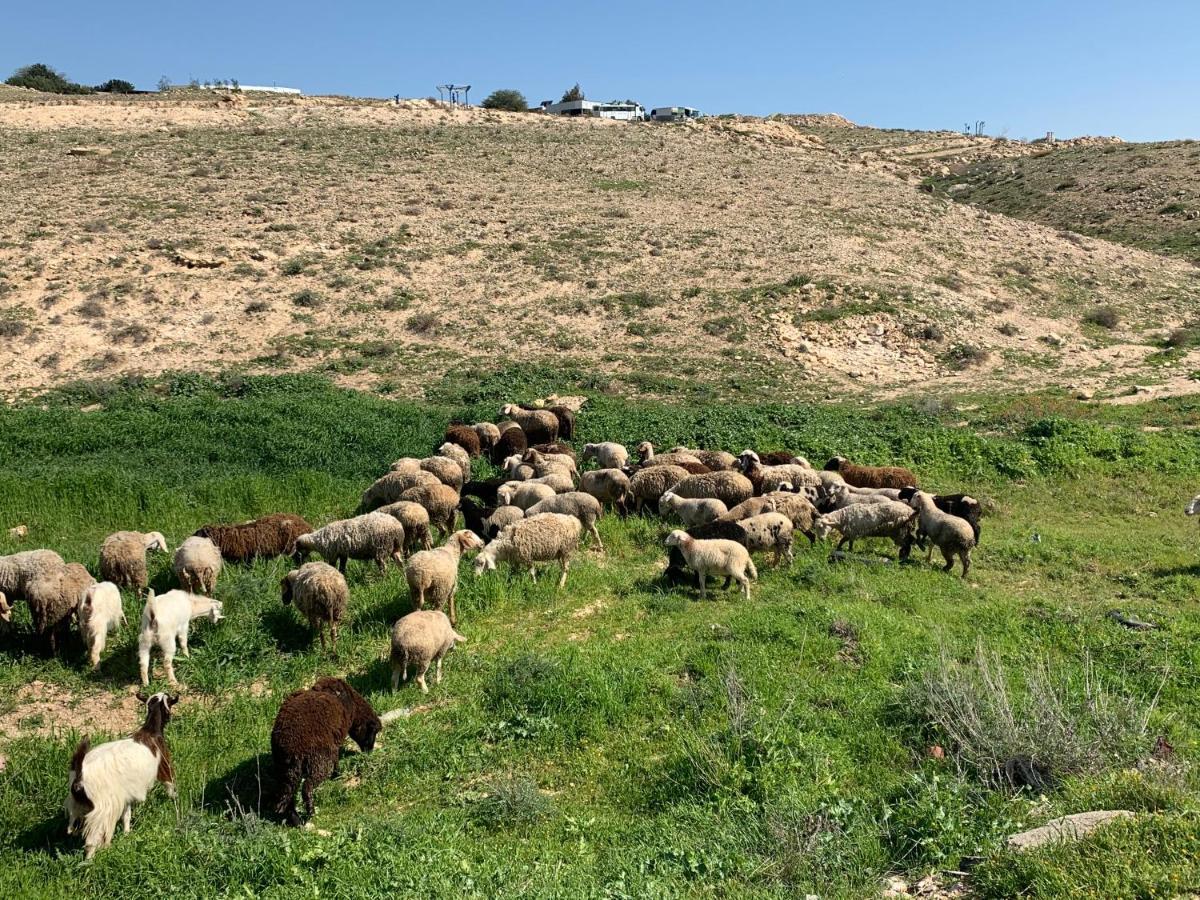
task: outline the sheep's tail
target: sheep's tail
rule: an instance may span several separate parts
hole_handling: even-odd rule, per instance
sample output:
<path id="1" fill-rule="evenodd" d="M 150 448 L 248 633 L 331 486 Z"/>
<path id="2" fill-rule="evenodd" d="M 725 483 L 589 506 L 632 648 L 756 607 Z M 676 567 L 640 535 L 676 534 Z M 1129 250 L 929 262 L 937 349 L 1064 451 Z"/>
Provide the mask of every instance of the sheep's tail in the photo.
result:
<path id="1" fill-rule="evenodd" d="M 466 642 L 467 638 L 456 631 L 452 630 L 452 636 L 455 642 Z"/>
<path id="2" fill-rule="evenodd" d="M 746 568 L 751 580 L 757 580 L 758 576 L 756 568 L 752 559 L 749 559 Z"/>

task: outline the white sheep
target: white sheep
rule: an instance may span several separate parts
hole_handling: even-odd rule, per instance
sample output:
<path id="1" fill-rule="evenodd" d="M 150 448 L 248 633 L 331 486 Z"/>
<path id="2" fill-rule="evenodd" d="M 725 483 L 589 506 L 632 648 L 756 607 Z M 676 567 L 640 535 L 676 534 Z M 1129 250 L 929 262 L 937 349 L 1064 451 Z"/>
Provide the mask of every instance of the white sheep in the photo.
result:
<path id="1" fill-rule="evenodd" d="M 556 492 L 552 486 L 544 484 L 531 484 L 527 482 L 509 482 L 500 486 L 497 490 L 497 503 L 501 506 L 511 505 L 525 510 L 539 502 L 555 495 Z"/>
<path id="2" fill-rule="evenodd" d="M 318 552 L 327 562 L 335 563 L 339 571 L 345 573 L 348 559 L 374 560 L 381 571 L 385 571 L 389 558 L 399 567 L 403 564 L 404 530 L 398 519 L 384 513 L 373 512 L 347 519 L 334 521 L 321 528 L 297 538 L 295 544 L 295 560 L 302 563 L 311 552 Z"/>
<path id="3" fill-rule="evenodd" d="M 343 575 L 338 570 L 324 562 L 309 562 L 287 573 L 281 582 L 281 598 L 283 605 L 292 604 L 308 621 L 311 628 L 318 632 L 323 652 L 326 645 L 325 628 L 329 627 L 333 656 L 337 656 L 337 641 L 339 625 L 345 614 L 349 600 L 349 588 Z"/>
<path id="4" fill-rule="evenodd" d="M 432 549 L 429 512 L 420 503 L 409 501 L 397 501 L 378 508 L 375 512 L 390 515 L 398 520 L 404 528 L 406 551 L 412 552 L 418 549 Z"/>
<path id="5" fill-rule="evenodd" d="M 56 552 L 49 550 L 30 550 L 7 556 L 0 556 L 0 591 L 5 592 L 9 603 L 27 599 L 27 590 L 30 584 L 65 566 L 63 558 Z"/>
<path id="6" fill-rule="evenodd" d="M 935 504 L 931 494 L 917 490 L 907 503 L 918 515 L 920 532 L 931 542 L 927 554 L 927 560 L 931 559 L 934 545 L 938 547 L 945 560 L 943 571 L 950 572 L 956 557 L 961 561 L 963 579 L 967 576 L 970 566 L 970 553 L 976 542 L 972 524 L 966 520 L 942 511 Z"/>
<path id="7" fill-rule="evenodd" d="M 458 444 L 450 442 L 444 442 L 436 452 L 436 456 L 445 457 L 451 459 L 458 465 L 462 474 L 462 484 L 471 478 L 471 457 L 468 451 Z"/>
<path id="8" fill-rule="evenodd" d="M 406 580 L 415 605 L 419 609 L 423 608 L 428 599 L 439 610 L 448 603 L 450 624 L 457 624 L 455 597 L 457 588 L 459 562 L 463 554 L 482 548 L 484 541 L 472 531 L 463 529 L 452 534 L 442 547 L 416 553 L 409 560 L 405 570 Z"/>
<path id="9" fill-rule="evenodd" d="M 752 552 L 773 550 L 775 566 L 779 566 L 785 557 L 789 565 L 793 560 L 792 539 L 794 528 L 792 521 L 780 512 L 770 511 L 748 517 L 737 522 L 745 533 L 745 546 Z"/>
<path id="10" fill-rule="evenodd" d="M 137 698 L 147 704 L 147 718 L 141 727 L 129 737 L 92 747 L 86 737 L 77 747 L 70 762 L 68 792 L 64 805 L 68 820 L 67 833 L 71 834 L 81 826 L 87 859 L 111 843 L 118 820 L 123 820 L 125 834 L 130 832 L 132 806 L 145 800 L 157 780 L 163 782 L 169 797 L 176 798 L 172 761 L 165 741 L 164 730 L 171 717 L 171 709 L 180 698 L 160 693 L 147 698 L 139 693 Z"/>
<path id="11" fill-rule="evenodd" d="M 524 463 L 521 454 L 514 454 L 505 458 L 502 465 L 502 473 L 507 480 L 522 482 L 535 477 L 535 473 L 533 467 Z"/>
<path id="12" fill-rule="evenodd" d="M 165 537 L 159 532 L 144 533 L 132 531 L 119 531 L 108 536 L 101 545 L 99 562 L 100 574 L 103 579 L 118 586 L 138 591 L 144 591 L 148 584 L 146 556 L 149 551 L 167 552 L 168 546 Z"/>
<path id="13" fill-rule="evenodd" d="M 906 557 L 917 513 L 906 504 L 888 500 L 882 503 L 851 504 L 841 509 L 820 516 L 814 524 L 814 532 L 819 539 L 825 540 L 833 530 L 839 531 L 841 537 L 835 549 L 839 549 L 848 542 L 852 551 L 855 540 L 872 537 L 884 537 L 892 539 L 901 549 L 901 555 Z"/>
<path id="14" fill-rule="evenodd" d="M 561 568 L 561 576 L 558 583 L 559 589 L 565 585 L 571 557 L 578 546 L 583 526 L 577 517 L 556 513 L 542 513 L 515 523 L 504 529 L 497 538 L 487 545 L 476 558 L 474 568 L 477 575 L 485 571 L 495 571 L 499 562 L 508 562 L 515 567 L 527 569 L 532 579 L 536 582 L 536 563 L 557 560 Z"/>
<path id="15" fill-rule="evenodd" d="M 417 670 L 416 681 L 424 694 L 429 692 L 425 677 L 431 663 L 436 663 L 435 683 L 440 684 L 442 680 L 442 661 L 445 655 L 453 649 L 457 643 L 466 641 L 465 637 L 455 631 L 451 621 L 439 610 L 417 610 L 399 619 L 393 626 L 391 641 L 392 691 L 397 690 L 401 681 L 407 681 L 409 668 L 413 667 Z"/>
<path id="16" fill-rule="evenodd" d="M 674 451 L 656 455 L 653 444 L 648 441 L 642 441 L 636 449 L 643 468 L 665 465 L 704 465 L 696 456 L 689 451 Z"/>
<path id="17" fill-rule="evenodd" d="M 581 460 L 595 459 L 599 469 L 621 469 L 627 464 L 629 455 L 625 446 L 616 442 L 602 442 L 600 443 L 586 443 L 583 449 Z"/>
<path id="18" fill-rule="evenodd" d="M 603 514 L 603 507 L 597 499 L 584 492 L 570 491 L 541 501 L 526 510 L 525 517 L 531 517 L 544 513 L 557 513 L 575 516 L 594 538 L 599 550 L 603 553 L 604 547 L 596 524 Z"/>
<path id="19" fill-rule="evenodd" d="M 472 426 L 479 437 L 481 448 L 489 450 L 494 447 L 499 440 L 500 436 L 500 431 L 497 425 L 489 422 L 481 422 Z"/>
<path id="20" fill-rule="evenodd" d="M 105 649 L 108 633 L 117 630 L 128 622 L 123 609 L 120 591 L 116 584 L 107 581 L 91 585 L 86 590 L 77 607 L 77 617 L 82 635 L 89 648 L 92 671 L 99 670 L 101 652 Z"/>
<path id="21" fill-rule="evenodd" d="M 689 476 L 681 480 L 670 489 L 677 495 L 686 498 L 712 498 L 721 500 L 728 507 L 737 505 L 755 494 L 754 486 L 746 476 L 734 471 L 719 471 Z"/>
<path id="22" fill-rule="evenodd" d="M 692 449 L 682 446 L 677 446 L 668 451 L 669 454 L 692 455 L 711 470 L 718 471 L 733 469 L 737 463 L 737 458 L 729 452 L 718 450 Z"/>
<path id="23" fill-rule="evenodd" d="M 466 476 L 457 461 L 446 456 L 433 456 L 421 460 L 420 464 L 422 470 L 434 475 L 440 482 L 452 488 L 457 492 L 461 491 Z M 466 472 L 469 476 L 469 467 Z"/>
<path id="24" fill-rule="evenodd" d="M 749 581 L 757 579 L 757 572 L 747 548 L 733 540 L 719 539 L 704 540 L 693 538 L 681 530 L 674 530 L 666 538 L 666 547 L 678 547 L 687 565 L 698 574 L 700 600 L 706 598 L 706 579 L 708 575 L 722 576 L 736 580 L 741 586 L 746 600 L 750 598 Z"/>
<path id="25" fill-rule="evenodd" d="M 550 486 L 558 494 L 575 491 L 575 484 L 572 478 L 565 472 L 556 471 L 543 476 L 526 479 L 522 484 L 542 484 Z"/>
<path id="26" fill-rule="evenodd" d="M 173 590 L 158 597 L 150 590 L 142 615 L 139 637 L 138 653 L 141 683 L 146 686 L 149 682 L 149 667 L 151 647 L 157 643 L 163 655 L 164 668 L 169 682 L 173 687 L 177 685 L 173 664 L 177 643 L 184 657 L 189 657 L 188 640 L 189 624 L 192 619 L 206 618 L 215 623 L 224 618 L 222 602 L 210 598 L 180 590 Z"/>
<path id="27" fill-rule="evenodd" d="M 555 473 L 560 473 L 568 475 L 574 480 L 578 475 L 578 468 L 573 456 L 565 453 L 543 453 L 535 449 L 528 449 L 522 457 L 523 464 L 530 466 L 533 470 L 535 477 L 543 477 Z"/>
<path id="28" fill-rule="evenodd" d="M 424 485 L 438 485 L 442 483 L 436 475 L 421 468 L 419 459 L 415 471 L 406 464 L 403 468 L 389 472 L 378 479 L 362 494 L 358 508 L 361 513 L 366 513 L 401 499 L 403 494 L 413 488 Z"/>
<path id="29" fill-rule="evenodd" d="M 402 493 L 399 499 L 402 501 L 415 502 L 424 507 L 428 514 L 431 526 L 437 529 L 439 538 L 444 538 L 453 532 L 461 497 L 458 492 L 449 486 L 439 482 L 435 484 L 424 484 L 412 487 Z"/>
<path id="30" fill-rule="evenodd" d="M 687 528 L 705 524 L 725 514 L 729 510 L 724 503 L 714 498 L 683 498 L 671 491 L 666 491 L 659 500 L 658 507 L 661 516 L 677 515 Z"/>
<path id="31" fill-rule="evenodd" d="M 176 551 L 173 562 L 173 571 L 182 589 L 187 592 L 212 594 L 222 566 L 222 557 L 219 549 L 209 538 L 193 536 L 186 539 Z"/>

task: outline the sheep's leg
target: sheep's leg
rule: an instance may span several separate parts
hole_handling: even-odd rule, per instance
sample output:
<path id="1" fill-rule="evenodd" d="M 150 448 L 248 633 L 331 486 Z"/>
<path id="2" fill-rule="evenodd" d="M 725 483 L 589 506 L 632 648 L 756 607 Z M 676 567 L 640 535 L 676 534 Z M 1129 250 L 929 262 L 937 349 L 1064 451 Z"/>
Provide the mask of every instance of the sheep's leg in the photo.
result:
<path id="1" fill-rule="evenodd" d="M 149 641 L 139 641 L 139 648 L 138 652 L 140 675 L 142 685 L 145 686 L 149 684 L 149 668 L 150 646 Z"/>
<path id="2" fill-rule="evenodd" d="M 535 585 L 537 581 L 537 571 L 535 566 L 531 565 L 529 571 L 530 576 Z"/>
<path id="3" fill-rule="evenodd" d="M 436 667 L 435 684 L 441 684 L 442 680 L 442 658 L 438 657 L 436 661 Z"/>
<path id="4" fill-rule="evenodd" d="M 745 600 L 750 600 L 750 588 L 749 579 L 743 570 L 738 579 L 740 585 L 741 585 Z"/>
<path id="5" fill-rule="evenodd" d="M 347 557 L 337 557 L 336 563 L 338 570 L 345 576 L 347 565 Z"/>
<path id="6" fill-rule="evenodd" d="M 706 573 L 702 571 L 698 571 L 699 589 L 699 596 L 702 601 L 706 598 Z"/>
<path id="7" fill-rule="evenodd" d="M 92 636 L 90 659 L 92 670 L 95 671 L 99 669 L 101 655 L 106 643 L 107 627 L 98 633 Z"/>
<path id="8" fill-rule="evenodd" d="M 421 665 L 420 671 L 416 678 L 416 680 L 423 693 L 428 693 L 429 691 L 425 677 L 429 667 L 429 661 L 425 660 Z"/>
<path id="9" fill-rule="evenodd" d="M 126 804 L 123 811 L 123 825 L 124 833 L 128 834 L 131 830 L 131 804 Z"/>
<path id="10" fill-rule="evenodd" d="M 305 778 L 301 791 L 305 809 L 306 818 L 311 819 L 314 814 L 314 807 L 313 794 L 315 787 L 313 778 L 311 776 Z"/>
<path id="11" fill-rule="evenodd" d="M 188 632 L 186 628 L 178 633 L 179 650 L 185 658 L 190 658 L 190 653 L 188 647 Z"/>
<path id="12" fill-rule="evenodd" d="M 406 681 L 406 673 L 403 669 L 396 661 L 392 661 L 392 671 L 391 688 L 394 693 L 398 689 L 402 673 L 404 674 Z"/>
<path id="13" fill-rule="evenodd" d="M 962 576 L 965 580 L 970 567 L 970 550 L 963 550 L 959 554 L 963 569 Z"/>
<path id="14" fill-rule="evenodd" d="M 560 559 L 561 571 L 561 575 L 557 585 L 560 589 L 564 587 L 567 579 L 570 562 L 569 557 L 564 557 Z"/>
<path id="15" fill-rule="evenodd" d="M 296 809 L 295 796 L 301 775 L 295 764 L 288 767 L 283 776 L 279 788 L 279 792 L 275 807 L 275 812 L 282 817 L 289 826 L 298 827 L 301 823 Z"/>
<path id="16" fill-rule="evenodd" d="M 338 624 L 331 619 L 329 623 L 330 639 L 333 657 L 336 659 L 338 655 L 337 650 Z"/>
<path id="17" fill-rule="evenodd" d="M 849 540 L 845 535 L 839 541 L 835 548 L 835 552 L 841 550 L 842 548 Z M 852 543 L 851 548 L 852 550 Z"/>
<path id="18" fill-rule="evenodd" d="M 943 572 L 948 572 L 952 569 L 955 559 L 955 554 L 951 551 L 941 547 L 941 552 L 945 560 L 945 564 L 943 568 Z"/>
<path id="19" fill-rule="evenodd" d="M 589 528 L 590 532 L 594 537 L 598 547 L 601 552 L 605 552 L 603 544 L 595 522 L 592 522 Z"/>
<path id="20" fill-rule="evenodd" d="M 316 626 L 320 641 L 322 654 L 326 651 L 326 642 L 325 631 L 322 623 L 317 623 Z"/>
<path id="21" fill-rule="evenodd" d="M 425 591 L 424 586 L 418 587 L 418 592 L 416 600 L 416 605 L 418 609 L 423 609 L 425 602 Z"/>
<path id="22" fill-rule="evenodd" d="M 171 634 L 166 637 L 160 646 L 163 653 L 164 661 L 164 667 L 168 681 L 173 686 L 177 686 L 173 663 L 176 649 L 175 642 L 175 635 Z"/>
<path id="23" fill-rule="evenodd" d="M 451 589 L 448 600 L 449 612 L 449 618 L 452 626 L 457 624 L 455 600 L 457 585 L 456 583 Z"/>

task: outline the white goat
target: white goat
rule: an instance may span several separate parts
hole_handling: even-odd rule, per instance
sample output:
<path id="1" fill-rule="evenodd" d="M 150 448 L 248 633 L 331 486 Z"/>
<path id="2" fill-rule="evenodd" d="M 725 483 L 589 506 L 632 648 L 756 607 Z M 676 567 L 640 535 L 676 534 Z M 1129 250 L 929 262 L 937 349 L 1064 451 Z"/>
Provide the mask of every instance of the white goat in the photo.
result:
<path id="1" fill-rule="evenodd" d="M 184 656 L 189 657 L 188 634 L 190 620 L 198 618 L 206 618 L 215 623 L 224 618 L 222 602 L 207 597 L 178 590 L 173 590 L 157 597 L 150 593 L 142 614 L 138 653 L 141 681 L 143 685 L 149 684 L 149 664 L 151 647 L 156 642 L 162 651 L 164 667 L 169 682 L 173 687 L 177 685 L 173 664 L 177 641 Z"/>
<path id="2" fill-rule="evenodd" d="M 80 601 L 76 611 L 81 632 L 90 650 L 90 661 L 93 670 L 98 670 L 100 662 L 100 656 L 105 647 L 108 634 L 127 623 L 122 604 L 120 591 L 116 584 L 106 581 L 88 587 Z"/>

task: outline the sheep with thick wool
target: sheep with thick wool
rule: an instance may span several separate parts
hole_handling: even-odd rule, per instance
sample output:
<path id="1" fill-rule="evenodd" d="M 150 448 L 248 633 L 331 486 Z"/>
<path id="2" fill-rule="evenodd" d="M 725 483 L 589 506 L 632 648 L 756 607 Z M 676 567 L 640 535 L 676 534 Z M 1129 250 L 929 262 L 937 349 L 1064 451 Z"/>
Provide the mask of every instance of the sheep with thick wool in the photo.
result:
<path id="1" fill-rule="evenodd" d="M 55 654 L 66 641 L 71 622 L 85 593 L 96 581 L 82 565 L 75 563 L 68 563 L 42 573 L 26 586 L 26 596 L 35 633 L 47 641 L 51 653 Z"/>
<path id="2" fill-rule="evenodd" d="M 920 533 L 930 541 L 927 560 L 931 558 L 934 545 L 939 549 L 946 561 L 942 571 L 951 572 L 956 557 L 962 564 L 962 577 L 966 578 L 970 565 L 970 553 L 975 544 L 974 531 L 968 521 L 938 509 L 931 494 L 917 490 L 907 503 L 916 511 Z"/>
<path id="3" fill-rule="evenodd" d="M 430 531 L 430 517 L 428 511 L 421 504 L 411 501 L 398 501 L 378 508 L 375 512 L 392 516 L 400 522 L 404 529 L 405 539 L 405 551 L 411 553 L 421 549 L 429 549 L 433 546 Z"/>
<path id="4" fill-rule="evenodd" d="M 754 486 L 744 475 L 733 471 L 721 471 L 689 476 L 676 483 L 671 489 L 677 496 L 688 498 L 712 498 L 720 500 L 727 508 L 735 506 L 754 495 Z"/>
<path id="5" fill-rule="evenodd" d="M 582 473 L 580 477 L 579 490 L 591 495 L 603 504 L 610 504 L 619 510 L 625 510 L 626 499 L 630 493 L 631 485 L 629 476 L 619 468 L 603 468 Z"/>
<path id="6" fill-rule="evenodd" d="M 10 604 L 27 599 L 27 591 L 29 584 L 46 576 L 65 566 L 63 558 L 56 552 L 44 549 L 19 552 L 8 556 L 0 556 L 0 591 L 5 593 Z"/>
<path id="7" fill-rule="evenodd" d="M 509 418 L 517 424 L 524 433 L 529 444 L 535 444 L 557 441 L 560 426 L 558 417 L 552 412 L 545 410 L 523 410 L 519 405 L 509 403 L 500 409 L 499 414 Z"/>
<path id="8" fill-rule="evenodd" d="M 751 517 L 770 512 L 776 512 L 785 516 L 791 521 L 793 528 L 808 537 L 811 543 L 816 540 L 813 530 L 813 524 L 820 513 L 806 495 L 784 491 L 777 491 L 747 500 L 731 509 L 717 520 L 721 522 L 740 522 Z"/>
<path id="9" fill-rule="evenodd" d="M 452 459 L 460 468 L 463 484 L 471 478 L 471 457 L 462 446 L 450 442 L 446 442 L 439 446 L 435 454 L 437 456 Z"/>
<path id="10" fill-rule="evenodd" d="M 395 517 L 377 511 L 343 520 L 337 520 L 296 539 L 294 559 L 298 563 L 304 562 L 310 553 L 316 552 L 327 562 L 335 564 L 340 572 L 345 573 L 348 560 L 374 561 L 382 572 L 386 569 L 388 561 L 393 560 L 399 568 L 403 565 L 405 536 L 403 526 Z"/>
<path id="11" fill-rule="evenodd" d="M 443 539 L 453 532 L 460 500 L 459 493 L 447 485 L 439 483 L 418 485 L 404 492 L 399 499 L 405 501 L 418 503 L 428 512 L 431 526 L 437 530 L 439 539 Z"/>
<path id="12" fill-rule="evenodd" d="M 896 466 L 870 466 L 858 465 L 840 456 L 835 456 L 826 463 L 825 470 L 837 472 L 847 484 L 857 487 L 891 488 L 916 487 L 918 483 L 916 477 L 909 469 Z"/>
<path id="13" fill-rule="evenodd" d="M 383 726 L 379 717 L 365 699 L 342 678 L 324 677 L 317 680 L 311 688 L 294 692 L 283 701 L 275 719 L 271 734 L 271 749 L 277 792 L 273 809 L 289 826 L 302 824 L 296 809 L 296 791 L 301 789 L 307 817 L 311 818 L 314 812 L 313 795 L 316 788 L 335 772 L 341 746 L 349 735 L 364 753 L 372 751 L 378 734 Z"/>
<path id="14" fill-rule="evenodd" d="M 557 513 L 575 516 L 594 538 L 599 549 L 603 552 L 604 547 L 596 524 L 602 515 L 604 509 L 598 500 L 585 492 L 572 491 L 559 494 L 541 501 L 528 508 L 525 513 L 527 518 L 544 513 Z"/>
<path id="15" fill-rule="evenodd" d="M 541 484 L 549 486 L 557 493 L 564 493 L 574 491 L 576 486 L 573 479 L 564 472 L 554 471 L 549 474 L 542 476 L 527 479 L 522 483 L 529 484 Z"/>
<path id="16" fill-rule="evenodd" d="M 585 443 L 582 454 L 582 461 L 595 458 L 599 469 L 621 469 L 627 464 L 629 455 L 625 446 L 616 442 Z"/>
<path id="17" fill-rule="evenodd" d="M 534 477 L 542 477 L 556 473 L 566 474 L 573 479 L 578 477 L 578 468 L 577 463 L 572 454 L 557 452 L 544 452 L 535 448 L 531 448 L 522 455 L 522 463 L 529 466 L 533 469 Z"/>
<path id="18" fill-rule="evenodd" d="M 472 427 L 477 435 L 481 451 L 486 450 L 490 452 L 495 446 L 500 437 L 500 430 L 496 424 L 488 422 L 475 423 Z"/>
<path id="19" fill-rule="evenodd" d="M 329 630 L 333 656 L 337 657 L 337 646 L 338 628 L 346 613 L 349 601 L 349 588 L 341 572 L 324 562 L 309 562 L 287 573 L 281 581 L 281 600 L 284 605 L 293 605 L 308 622 L 311 628 L 318 633 L 323 652 L 326 646 L 325 629 Z"/>
<path id="20" fill-rule="evenodd" d="M 890 538 L 901 548 L 901 558 L 907 558 L 910 547 L 917 513 L 906 504 L 895 501 L 886 500 L 881 503 L 851 504 L 839 510 L 821 515 L 814 524 L 814 531 L 817 537 L 824 540 L 835 530 L 841 535 L 836 550 L 848 543 L 852 551 L 856 540 L 875 537 Z"/>
<path id="21" fill-rule="evenodd" d="M 821 482 L 820 478 L 810 467 L 796 463 L 769 466 L 762 464 L 757 452 L 747 449 L 737 458 L 741 471 L 753 486 L 756 496 L 780 490 L 784 484 L 790 484 L 793 490 L 809 486 L 819 486 Z"/>
<path id="22" fill-rule="evenodd" d="M 506 459 L 514 454 L 519 455 L 525 452 L 530 444 L 524 432 L 516 422 L 508 422 L 498 425 L 499 435 L 490 452 L 490 459 L 494 465 L 499 465 Z"/>
<path id="23" fill-rule="evenodd" d="M 497 499 L 500 505 L 510 505 L 526 510 L 537 503 L 554 496 L 556 492 L 552 485 L 534 483 L 522 481 L 523 482 L 512 482 L 501 487 L 497 492 Z"/>
<path id="24" fill-rule="evenodd" d="M 180 698 L 159 693 L 148 698 L 137 695 L 147 706 L 147 716 L 142 726 L 129 737 L 91 747 L 88 738 L 82 740 L 72 755 L 69 770 L 69 789 L 64 805 L 68 820 L 67 834 L 82 828 L 86 858 L 91 859 L 97 851 L 110 845 L 119 819 L 123 821 L 125 834 L 130 833 L 132 805 L 144 801 L 156 782 L 163 782 L 170 798 L 176 797 L 172 762 L 163 731 L 171 717 L 171 709 Z"/>
<path id="25" fill-rule="evenodd" d="M 146 559 L 147 553 L 152 551 L 167 552 L 168 548 L 165 537 L 159 532 L 144 533 L 133 531 L 118 531 L 106 537 L 100 549 L 99 564 L 101 578 L 122 588 L 138 591 L 144 591 L 148 585 L 147 563 Z"/>
<path id="26" fill-rule="evenodd" d="M 946 513 L 965 519 L 971 526 L 977 547 L 980 539 L 980 520 L 982 516 L 982 507 L 979 501 L 972 497 L 965 494 L 956 494 L 942 495 L 933 495 L 934 506 Z M 916 492 L 917 488 L 904 488 L 897 491 L 899 501 L 908 502 Z"/>
<path id="27" fill-rule="evenodd" d="M 633 498 L 636 511 L 640 511 L 643 505 L 648 502 L 656 506 L 662 495 L 687 478 L 689 474 L 684 468 L 674 465 L 659 465 L 637 470 L 630 478 L 630 494 Z"/>
<path id="28" fill-rule="evenodd" d="M 666 465 L 680 465 L 686 467 L 693 465 L 704 466 L 701 461 L 689 451 L 674 451 L 656 455 L 654 445 L 648 441 L 642 441 L 636 448 L 642 468 Z"/>
<path id="29" fill-rule="evenodd" d="M 464 497 L 461 506 L 465 527 L 486 541 L 494 538 L 506 526 L 525 517 L 525 511 L 517 507 L 508 505 L 496 506 L 482 506 L 469 497 Z"/>
<path id="30" fill-rule="evenodd" d="M 127 623 L 118 586 L 112 582 L 107 581 L 87 586 L 77 608 L 77 617 L 81 633 L 89 649 L 90 664 L 94 672 L 99 669 L 101 655 L 106 645 L 107 637 L 110 632 L 115 631 Z"/>
<path id="31" fill-rule="evenodd" d="M 749 581 L 757 579 L 757 572 L 747 548 L 733 540 L 717 539 L 696 539 L 680 529 L 669 533 L 665 541 L 667 548 L 677 548 L 686 563 L 698 576 L 700 600 L 706 598 L 706 579 L 710 574 L 736 580 L 748 601 L 750 595 Z"/>
<path id="32" fill-rule="evenodd" d="M 744 545 L 750 552 L 764 552 L 769 550 L 774 552 L 774 565 L 779 566 L 785 558 L 789 564 L 793 561 L 793 553 L 792 549 L 794 528 L 791 520 L 781 513 L 770 511 L 745 518 L 737 523 L 745 534 Z"/>
<path id="33" fill-rule="evenodd" d="M 565 586 L 571 558 L 577 549 L 582 531 L 582 524 L 577 517 L 558 513 L 542 513 L 517 522 L 504 529 L 497 538 L 487 545 L 476 558 L 474 568 L 477 575 L 485 571 L 495 571 L 499 562 L 507 562 L 515 568 L 526 569 L 536 583 L 536 563 L 558 561 L 561 571 L 558 588 Z"/>
<path id="34" fill-rule="evenodd" d="M 205 537 L 192 536 L 184 540 L 176 551 L 173 562 L 173 571 L 180 586 L 183 590 L 195 593 L 212 594 L 223 563 L 221 552 L 212 540 Z"/>
<path id="35" fill-rule="evenodd" d="M 222 562 L 249 563 L 257 559 L 268 559 L 293 555 L 296 538 L 313 530 L 311 524 L 298 515 L 286 513 L 272 513 L 248 522 L 233 524 L 208 524 L 197 530 L 193 536 L 210 539 L 221 553 Z"/>
<path id="36" fill-rule="evenodd" d="M 459 643 L 467 639 L 456 631 L 450 619 L 441 610 L 416 610 L 401 618 L 394 624 L 391 635 L 392 690 L 396 692 L 401 681 L 407 681 L 410 667 L 416 670 L 416 681 L 423 693 L 429 693 L 425 677 L 431 664 L 436 664 L 435 684 L 440 684 L 442 680 L 442 659 Z"/>
<path id="37" fill-rule="evenodd" d="M 141 684 L 148 685 L 151 649 L 156 643 L 162 652 L 164 668 L 169 683 L 173 686 L 177 685 L 173 663 L 177 645 L 185 658 L 190 656 L 188 641 L 190 621 L 205 618 L 215 624 L 223 619 L 223 603 L 208 597 L 180 590 L 173 590 L 157 596 L 150 590 L 143 610 L 139 632 L 138 653 Z"/>
<path id="38" fill-rule="evenodd" d="M 677 516 L 687 528 L 708 523 L 726 513 L 729 509 L 722 501 L 712 498 L 686 498 L 678 496 L 674 491 L 666 491 L 659 500 L 658 506 L 659 514 L 665 517 L 673 515 Z"/>
<path id="39" fill-rule="evenodd" d="M 462 467 L 454 459 L 444 456 L 433 456 L 421 460 L 421 469 L 434 475 L 441 483 L 453 489 L 457 492 L 461 491 L 464 481 L 464 473 Z"/>
<path id="40" fill-rule="evenodd" d="M 463 555 L 484 547 L 484 541 L 474 532 L 465 529 L 453 533 L 440 548 L 418 552 L 407 562 L 405 576 L 416 609 L 423 609 L 427 601 L 439 610 L 448 604 L 450 623 L 457 624 L 455 598 L 458 582 L 459 563 Z"/>
<path id="41" fill-rule="evenodd" d="M 414 470 L 407 468 L 390 471 L 378 479 L 362 494 L 358 510 L 360 514 L 373 511 L 382 506 L 404 499 L 404 494 L 415 487 L 441 485 L 441 480 L 433 473 L 420 468 L 421 461 L 417 461 L 418 468 Z"/>
<path id="42" fill-rule="evenodd" d="M 451 424 L 446 430 L 443 439 L 443 447 L 448 443 L 459 447 L 471 457 L 477 457 L 481 455 L 482 446 L 480 436 L 475 427 L 464 424 Z"/>
<path id="43" fill-rule="evenodd" d="M 732 454 L 724 450 L 693 449 L 682 446 L 677 446 L 668 451 L 669 454 L 691 455 L 712 471 L 720 471 L 734 469 L 737 464 L 737 458 Z"/>

